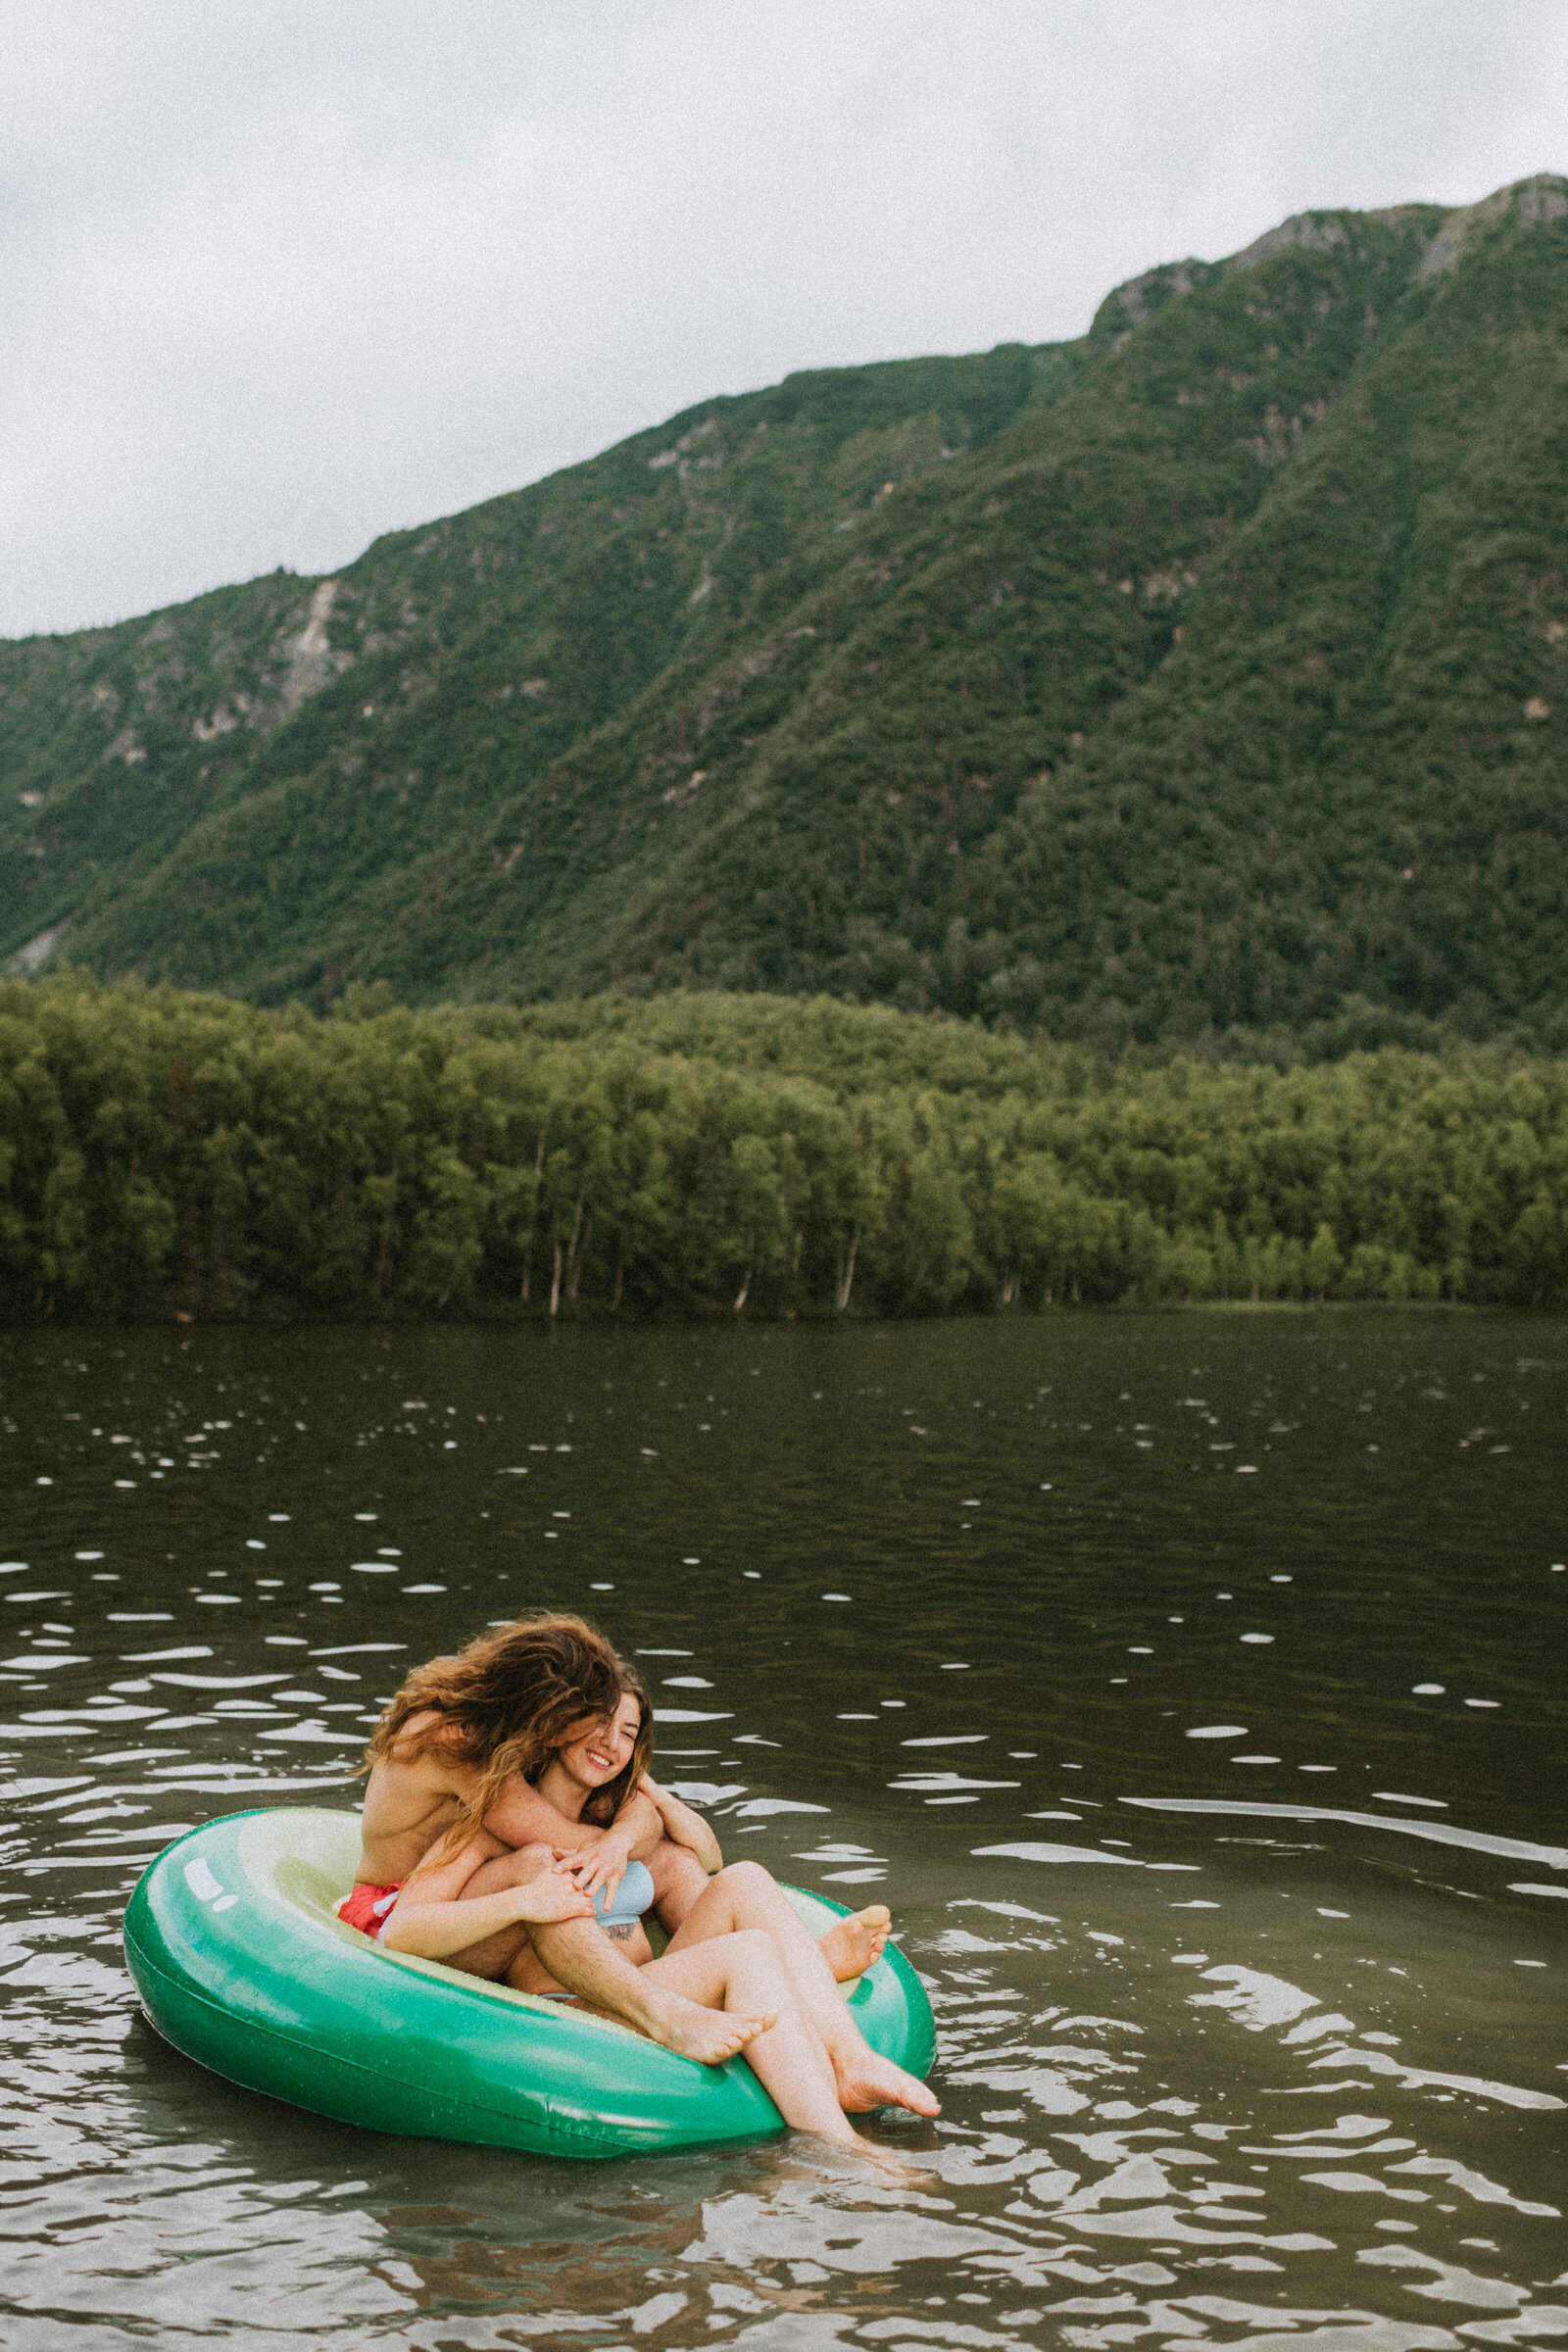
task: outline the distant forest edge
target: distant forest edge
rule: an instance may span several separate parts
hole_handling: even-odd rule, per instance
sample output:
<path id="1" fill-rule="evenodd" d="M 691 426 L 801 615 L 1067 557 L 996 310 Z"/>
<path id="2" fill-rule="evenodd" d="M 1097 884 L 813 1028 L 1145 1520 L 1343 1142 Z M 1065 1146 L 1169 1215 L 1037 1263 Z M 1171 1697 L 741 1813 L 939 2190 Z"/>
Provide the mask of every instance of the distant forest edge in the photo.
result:
<path id="1" fill-rule="evenodd" d="M 0 1309 L 9 1321 L 104 1317 L 904 1315 L 1236 1299 L 1422 1299 L 1568 1304 L 1568 1067 L 1489 1048 L 1429 1056 L 1396 1047 L 1288 1070 L 1169 1058 L 1150 1066 L 987 1033 L 981 1026 L 816 1001 L 716 995 L 413 1011 L 356 989 L 331 1018 L 132 985 L 111 990 L 73 972 L 0 987 Z"/>
<path id="2" fill-rule="evenodd" d="M 1075 1039 L 1109 1054 L 1128 1042 L 1267 1054 L 1301 1033 L 1419 1046 L 1446 1036 L 1568 1048 L 1568 181 L 1542 174 L 1460 212 L 1426 204 L 1298 215 L 1227 261 L 1169 263 L 1117 287 L 1075 341 L 810 373 L 698 407 L 549 480 L 376 544 L 326 580 L 279 573 L 114 627 L 0 645 L 0 954 L 31 972 L 59 952 L 98 972 L 323 1009 L 349 985 L 384 979 L 405 1004 L 526 1002 L 686 989 L 834 996 Z M 855 1297 L 941 1297 L 951 1277 L 864 1243 Z M 1395 1253 L 1433 1271 L 1447 1263 L 1431 1236 Z M 793 1280 L 818 1298 L 828 1265 L 806 1254 Z M 505 1288 L 497 1224 L 480 1283 Z M 1291 1080 L 1326 1105 L 1335 1081 Z"/>

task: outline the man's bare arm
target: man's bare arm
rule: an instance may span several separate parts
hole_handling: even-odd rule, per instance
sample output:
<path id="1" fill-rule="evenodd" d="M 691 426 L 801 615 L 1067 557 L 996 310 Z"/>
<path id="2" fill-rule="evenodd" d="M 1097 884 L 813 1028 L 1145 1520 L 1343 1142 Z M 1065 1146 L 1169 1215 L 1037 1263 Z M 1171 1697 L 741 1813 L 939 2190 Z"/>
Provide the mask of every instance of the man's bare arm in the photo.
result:
<path id="1" fill-rule="evenodd" d="M 665 1833 L 658 1808 L 641 1793 L 633 1793 L 611 1829 L 600 1832 L 571 1821 L 519 1778 L 510 1782 L 485 1818 L 484 1829 L 509 1846 L 536 1843 L 550 1844 L 564 1857 L 577 1883 L 590 1896 L 603 1885 L 613 1894 L 630 1859 L 646 1860 Z"/>
<path id="2" fill-rule="evenodd" d="M 723 1859 L 716 1836 L 706 1820 L 645 1774 L 641 1783 L 641 1790 L 659 1814 L 662 1832 L 671 1842 L 692 1852 L 710 1877 L 723 1868 Z"/>

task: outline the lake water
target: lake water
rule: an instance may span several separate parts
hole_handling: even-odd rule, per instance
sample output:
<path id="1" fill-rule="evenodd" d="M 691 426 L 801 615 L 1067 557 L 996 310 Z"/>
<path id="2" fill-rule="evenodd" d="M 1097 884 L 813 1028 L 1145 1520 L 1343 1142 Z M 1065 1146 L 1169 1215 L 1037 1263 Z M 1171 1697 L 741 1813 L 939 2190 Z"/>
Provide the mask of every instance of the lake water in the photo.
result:
<path id="1" fill-rule="evenodd" d="M 1544 1318 L 1333 1312 L 1052 1319 L 824 1330 L 10 1333 L 0 1344 L 6 1467 L 0 1750 L 10 1799 L 0 1890 L 6 2252 L 0 2344 L 39 2352 L 205 2344 L 461 2347 L 746 2344 L 747 2352 L 1199 2344 L 1348 2352 L 1548 2342 L 1568 2334 L 1568 1866 L 1562 1700 L 1568 1585 L 1568 1325 Z M 725 1850 L 850 1902 L 886 1898 L 938 2009 L 940 2126 L 878 2124 L 925 2168 L 900 2188 L 804 2139 L 593 2167 L 362 2134 L 239 2092 L 163 2046 L 138 2014 L 119 1949 L 119 1914 L 141 1867 L 181 1827 L 257 1803 L 354 1802 L 357 1748 L 406 1666 L 526 1605 L 589 1609 L 655 1682 L 662 1775 L 712 1811 Z"/>

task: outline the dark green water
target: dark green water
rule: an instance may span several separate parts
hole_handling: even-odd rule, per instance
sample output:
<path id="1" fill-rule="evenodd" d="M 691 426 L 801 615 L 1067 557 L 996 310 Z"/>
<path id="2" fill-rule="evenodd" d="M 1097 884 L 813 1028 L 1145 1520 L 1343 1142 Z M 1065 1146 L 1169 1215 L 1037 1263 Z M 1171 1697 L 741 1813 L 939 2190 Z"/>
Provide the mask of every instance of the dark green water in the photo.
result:
<path id="1" fill-rule="evenodd" d="M 1203 2343 L 1382 2352 L 1554 2340 L 1568 2333 L 1568 1900 L 1562 1697 L 1568 1548 L 1568 1326 L 1544 1319 L 1327 1312 L 748 1332 L 8 1335 L 0 1354 L 6 1460 L 0 1755 L 10 1798 L 0 1893 L 6 2258 L 0 2278 L 0 2344 L 71 2352 L 142 2344 L 677 2347 L 744 2339 L 749 2350 Z M 239 2093 L 164 2047 L 137 2015 L 119 1953 L 118 1917 L 141 1865 L 179 1828 L 256 1802 L 351 1801 L 356 1747 L 404 1667 L 524 1604 L 590 1608 L 659 1683 L 662 1774 L 713 1811 L 726 1851 L 849 1899 L 888 1898 L 939 2010 L 942 2125 L 882 2128 L 924 2154 L 921 2183 L 893 2189 L 805 2141 L 587 2168 L 360 2134 Z"/>

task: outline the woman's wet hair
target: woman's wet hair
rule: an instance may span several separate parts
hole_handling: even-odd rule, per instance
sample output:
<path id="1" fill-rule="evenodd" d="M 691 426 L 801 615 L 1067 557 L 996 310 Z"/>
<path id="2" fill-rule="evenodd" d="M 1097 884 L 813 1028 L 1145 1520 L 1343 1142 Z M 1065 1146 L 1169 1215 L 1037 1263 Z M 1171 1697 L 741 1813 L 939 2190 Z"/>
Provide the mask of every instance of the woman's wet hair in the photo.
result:
<path id="1" fill-rule="evenodd" d="M 626 1690 L 641 1700 L 643 1721 L 633 1757 L 621 1775 L 591 1797 L 581 1817 L 599 1827 L 611 1824 L 647 1766 L 652 1740 L 652 1710 L 640 1682 L 599 1630 L 575 1614 L 544 1612 L 522 1617 L 477 1638 L 454 1656 L 439 1657 L 412 1671 L 386 1711 L 366 1751 L 365 1770 L 372 1767 L 397 1747 L 406 1759 L 438 1744 L 481 1774 L 477 1787 L 441 1842 L 453 1852 L 472 1834 L 514 1775 L 535 1785 L 553 1757 L 583 1721 L 612 1718 Z M 428 1713 L 433 1719 L 411 1738 L 405 1729 L 413 1718 Z"/>

